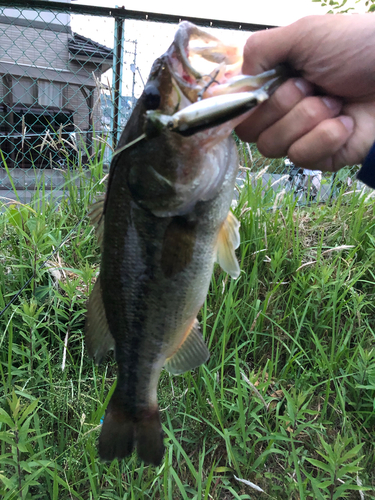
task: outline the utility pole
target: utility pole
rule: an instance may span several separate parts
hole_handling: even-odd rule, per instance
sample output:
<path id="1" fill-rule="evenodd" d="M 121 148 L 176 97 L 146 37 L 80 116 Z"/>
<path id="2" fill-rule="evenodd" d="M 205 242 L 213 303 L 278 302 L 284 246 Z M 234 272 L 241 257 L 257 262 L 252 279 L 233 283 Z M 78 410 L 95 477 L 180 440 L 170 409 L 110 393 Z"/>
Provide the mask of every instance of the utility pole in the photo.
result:
<path id="1" fill-rule="evenodd" d="M 137 46 L 137 40 L 134 40 L 134 58 L 133 63 L 134 67 L 132 85 L 132 109 L 134 109 L 135 105 L 135 77 L 137 65 L 136 67 Z"/>

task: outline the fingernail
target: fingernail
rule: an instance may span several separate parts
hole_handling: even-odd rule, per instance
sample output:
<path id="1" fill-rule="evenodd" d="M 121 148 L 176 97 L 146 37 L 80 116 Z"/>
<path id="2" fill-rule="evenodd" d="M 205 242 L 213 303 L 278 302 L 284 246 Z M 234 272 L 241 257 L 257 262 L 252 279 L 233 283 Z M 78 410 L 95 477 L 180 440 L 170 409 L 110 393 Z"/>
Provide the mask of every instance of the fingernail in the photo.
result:
<path id="1" fill-rule="evenodd" d="M 341 101 L 335 98 L 328 96 L 324 97 L 323 96 L 322 100 L 327 107 L 332 110 L 338 110 L 340 109 L 342 105 Z"/>
<path id="2" fill-rule="evenodd" d="M 303 95 L 311 95 L 312 93 L 312 85 L 308 82 L 305 80 L 301 78 L 297 78 L 295 79 L 294 80 L 295 86 L 301 91 Z"/>
<path id="3" fill-rule="evenodd" d="M 348 132 L 353 132 L 354 128 L 354 119 L 349 116 L 341 116 L 337 118 L 342 122 L 342 123 Z"/>

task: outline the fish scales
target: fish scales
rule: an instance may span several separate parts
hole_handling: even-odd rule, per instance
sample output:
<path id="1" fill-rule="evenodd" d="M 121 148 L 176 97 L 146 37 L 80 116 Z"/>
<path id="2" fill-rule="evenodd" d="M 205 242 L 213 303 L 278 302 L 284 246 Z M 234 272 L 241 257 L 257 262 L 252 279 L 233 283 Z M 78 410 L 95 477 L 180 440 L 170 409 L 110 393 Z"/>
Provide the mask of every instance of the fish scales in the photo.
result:
<path id="1" fill-rule="evenodd" d="M 116 354 L 122 381 L 128 384 L 132 398 L 139 398 L 135 405 L 143 404 L 145 395 L 149 397 L 148 387 L 153 375 L 149 367 L 155 363 L 159 370 L 158 360 L 172 343 L 178 327 L 184 333 L 197 314 L 206 296 L 215 258 L 215 246 L 220 225 L 227 215 L 232 196 L 237 169 L 237 163 L 228 155 L 228 169 L 221 191 L 213 200 L 199 203 L 184 217 L 156 217 L 130 201 L 131 193 L 124 191 L 123 171 L 115 172 L 111 187 L 111 196 L 107 203 L 104 241 L 108 238 L 109 244 L 104 246 L 101 269 L 101 282 L 105 309 L 112 334 L 116 342 Z M 179 236 L 180 224 L 185 225 L 187 220 L 191 226 L 190 243 L 184 237 L 184 244 L 192 244 L 193 248 L 184 247 L 179 254 L 174 254 L 174 247 L 179 243 L 173 241 L 174 233 Z M 126 372 L 136 379 L 138 383 L 127 381 L 121 370 L 121 366 L 126 366 Z M 229 140 L 234 160 L 236 153 L 234 144 Z M 180 267 L 181 271 L 173 272 L 173 267 Z M 188 258 L 180 253 L 183 251 L 190 254 Z M 230 148 L 227 144 L 216 146 Z M 116 216 L 123 213 L 120 221 Z M 167 234 L 172 227 L 172 234 Z"/>
<path id="2" fill-rule="evenodd" d="M 180 24 L 173 43 L 166 53 L 155 61 L 143 93 L 124 130 L 112 162 L 105 201 L 93 208 L 92 219 L 98 226 L 102 251 L 100 274 L 89 299 L 85 331 L 86 346 L 90 355 L 99 363 L 109 349 L 114 349 L 118 368 L 117 385 L 107 408 L 99 441 L 99 456 L 105 460 L 127 457 L 136 446 L 139 457 L 147 463 L 158 465 L 162 461 L 164 449 L 157 399 L 157 384 L 163 366 L 173 374 L 178 374 L 201 365 L 209 358 L 196 318 L 207 294 L 215 260 L 235 279 L 240 273 L 234 250 L 239 246 L 238 222 L 230 211 L 238 165 L 237 149 L 230 132 L 240 119 L 234 119 L 187 137 L 175 133 L 166 126 L 153 131 L 147 116 L 171 116 L 198 101 L 220 93 L 244 90 L 240 75 L 242 52 L 232 45 L 225 45 L 188 22 Z M 194 67 L 198 58 L 204 69 Z"/>

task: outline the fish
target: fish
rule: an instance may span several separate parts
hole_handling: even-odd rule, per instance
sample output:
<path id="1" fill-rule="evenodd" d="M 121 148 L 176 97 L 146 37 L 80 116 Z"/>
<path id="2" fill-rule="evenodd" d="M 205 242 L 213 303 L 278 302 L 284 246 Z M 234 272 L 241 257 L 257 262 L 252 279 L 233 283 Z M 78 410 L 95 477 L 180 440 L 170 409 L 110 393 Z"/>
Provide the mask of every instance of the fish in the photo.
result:
<path id="1" fill-rule="evenodd" d="M 234 279 L 239 277 L 240 269 L 235 252 L 240 243 L 239 223 L 230 210 L 239 163 L 236 144 L 231 135 L 234 127 L 243 119 L 250 108 L 269 97 L 271 89 L 260 88 L 263 83 L 273 81 L 274 73 L 254 77 L 241 74 L 243 48 L 224 43 L 185 20 L 179 25 L 170 48 L 155 61 L 143 92 L 122 134 L 111 164 L 105 199 L 93 205 L 90 217 L 96 226 L 101 248 L 100 272 L 88 301 L 85 329 L 85 343 L 90 356 L 99 364 L 110 350 L 114 350 L 118 369 L 117 384 L 106 410 L 99 440 L 99 455 L 102 460 L 124 459 L 136 449 L 139 458 L 148 464 L 161 465 L 164 453 L 163 435 L 157 399 L 157 386 L 163 367 L 175 376 L 196 368 L 208 360 L 209 352 L 201 333 L 197 317 L 207 295 L 215 261 Z M 227 110 L 220 103 L 229 95 L 245 94 L 241 99 L 252 103 L 250 107 L 240 105 L 240 111 Z"/>

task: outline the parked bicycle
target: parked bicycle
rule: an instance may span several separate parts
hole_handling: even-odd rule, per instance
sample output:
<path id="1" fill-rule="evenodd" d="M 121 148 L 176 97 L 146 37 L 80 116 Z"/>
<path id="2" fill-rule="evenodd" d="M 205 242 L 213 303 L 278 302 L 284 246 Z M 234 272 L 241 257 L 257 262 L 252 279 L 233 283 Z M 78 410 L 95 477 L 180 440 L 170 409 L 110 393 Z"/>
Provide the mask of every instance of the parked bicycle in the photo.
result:
<path id="1" fill-rule="evenodd" d="M 316 171 L 303 169 L 297 166 L 287 158 L 286 158 L 284 162 L 286 172 L 289 176 L 285 188 L 287 192 L 292 190 L 293 194 L 294 200 L 300 203 L 316 201 L 321 185 L 321 171 Z"/>

